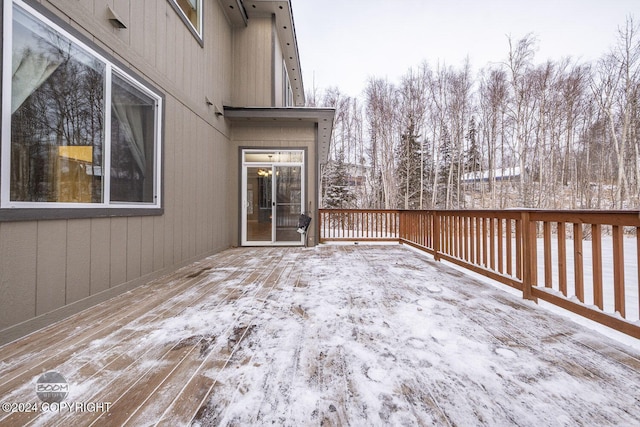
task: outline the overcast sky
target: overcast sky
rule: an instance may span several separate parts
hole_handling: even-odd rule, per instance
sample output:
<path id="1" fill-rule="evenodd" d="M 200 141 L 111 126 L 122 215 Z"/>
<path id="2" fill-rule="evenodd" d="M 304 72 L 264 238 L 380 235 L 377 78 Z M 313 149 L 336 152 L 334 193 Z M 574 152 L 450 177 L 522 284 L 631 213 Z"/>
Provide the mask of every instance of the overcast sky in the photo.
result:
<path id="1" fill-rule="evenodd" d="M 529 33 L 534 33 L 538 40 L 535 63 L 570 56 L 583 62 L 597 59 L 615 43 L 618 27 L 624 27 L 627 16 L 633 16 L 636 22 L 640 21 L 640 0 L 292 0 L 292 5 L 305 87 L 308 92 L 313 86 L 321 90 L 335 85 L 351 97 L 360 95 L 369 77 L 387 78 L 394 83 L 412 67 L 417 68 L 424 60 L 433 66 L 438 62 L 459 67 L 468 55 L 475 70 L 485 67 L 488 63 L 505 61 L 508 53 L 508 34 L 516 41 Z"/>

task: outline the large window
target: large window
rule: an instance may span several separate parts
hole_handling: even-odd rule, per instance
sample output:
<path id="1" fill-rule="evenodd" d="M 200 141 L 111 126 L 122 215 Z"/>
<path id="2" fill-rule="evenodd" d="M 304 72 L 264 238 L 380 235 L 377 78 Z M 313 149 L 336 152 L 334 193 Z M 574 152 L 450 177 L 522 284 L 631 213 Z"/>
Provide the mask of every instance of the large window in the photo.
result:
<path id="1" fill-rule="evenodd" d="M 161 98 L 156 94 L 80 41 L 18 0 L 5 6 L 3 82 L 3 97 L 3 119 L 1 178 L 1 207 L 160 207 L 160 174 L 160 128 Z"/>
<path id="2" fill-rule="evenodd" d="M 192 26 L 196 33 L 201 39 L 202 35 L 202 0 L 169 0 L 174 2 L 178 7 L 188 23 Z"/>

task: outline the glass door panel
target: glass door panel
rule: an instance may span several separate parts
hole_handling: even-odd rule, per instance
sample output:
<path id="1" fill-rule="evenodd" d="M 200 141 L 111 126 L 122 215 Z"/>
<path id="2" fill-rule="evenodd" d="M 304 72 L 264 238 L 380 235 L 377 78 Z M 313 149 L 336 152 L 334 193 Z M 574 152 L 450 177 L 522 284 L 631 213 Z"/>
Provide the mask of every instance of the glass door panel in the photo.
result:
<path id="1" fill-rule="evenodd" d="M 246 149 L 242 151 L 243 166 L 242 168 L 241 245 L 265 246 L 274 245 L 302 245 L 304 236 L 297 232 L 299 216 L 304 208 L 304 152 L 300 150 L 287 150 L 275 151 Z"/>
<path id="2" fill-rule="evenodd" d="M 302 213 L 302 170 L 301 166 L 274 166 L 275 180 L 276 209 L 276 229 L 275 242 L 297 242 L 301 241 L 301 235 L 297 232 L 299 215 Z"/>
<path id="3" fill-rule="evenodd" d="M 272 176 L 272 166 L 266 167 L 250 167 L 246 168 L 246 191 L 246 241 L 272 241 L 272 193 L 273 189 Z"/>

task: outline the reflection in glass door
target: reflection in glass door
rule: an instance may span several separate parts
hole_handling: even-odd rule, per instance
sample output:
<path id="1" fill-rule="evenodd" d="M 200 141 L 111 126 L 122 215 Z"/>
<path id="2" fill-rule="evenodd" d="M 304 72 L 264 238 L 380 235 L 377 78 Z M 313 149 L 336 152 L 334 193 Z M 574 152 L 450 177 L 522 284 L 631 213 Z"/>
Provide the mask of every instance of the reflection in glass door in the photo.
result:
<path id="1" fill-rule="evenodd" d="M 272 167 L 250 167 L 246 169 L 246 189 L 245 193 L 247 198 L 245 218 L 246 224 L 246 241 L 272 241 Z"/>
<path id="2" fill-rule="evenodd" d="M 299 216 L 304 207 L 303 177 L 304 173 L 303 151 L 297 150 L 269 151 L 251 150 L 243 150 L 242 201 L 242 245 L 298 245 L 303 243 L 303 236 L 297 232 Z"/>
<path id="3" fill-rule="evenodd" d="M 301 188 L 301 166 L 275 166 L 276 221 L 276 229 L 275 240 L 278 242 L 290 242 L 300 240 L 301 235 L 297 232 L 299 215 L 302 211 Z"/>

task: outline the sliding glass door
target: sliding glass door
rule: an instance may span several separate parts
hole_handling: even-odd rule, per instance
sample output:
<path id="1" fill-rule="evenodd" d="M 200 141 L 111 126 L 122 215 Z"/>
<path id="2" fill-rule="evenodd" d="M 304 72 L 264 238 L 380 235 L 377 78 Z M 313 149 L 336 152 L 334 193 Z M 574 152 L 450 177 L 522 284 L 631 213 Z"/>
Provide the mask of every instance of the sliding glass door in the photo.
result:
<path id="1" fill-rule="evenodd" d="M 304 152 L 300 150 L 266 151 L 255 150 L 243 150 L 242 195 L 242 245 L 298 245 L 303 244 L 303 236 L 297 232 L 299 215 L 303 212 L 304 204 Z"/>

